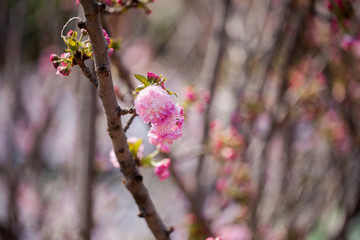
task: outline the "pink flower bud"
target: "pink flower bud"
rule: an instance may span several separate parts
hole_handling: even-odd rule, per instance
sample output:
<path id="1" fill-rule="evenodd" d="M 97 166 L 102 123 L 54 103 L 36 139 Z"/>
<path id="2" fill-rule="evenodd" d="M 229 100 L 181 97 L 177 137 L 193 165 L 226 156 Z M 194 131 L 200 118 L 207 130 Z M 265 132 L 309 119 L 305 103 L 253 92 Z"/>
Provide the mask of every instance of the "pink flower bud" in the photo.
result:
<path id="1" fill-rule="evenodd" d="M 105 30 L 103 28 L 103 33 L 105 40 L 106 40 L 108 45 L 110 45 L 111 41 L 110 38 Z"/>
<path id="2" fill-rule="evenodd" d="M 113 48 L 109 48 L 108 50 L 108 54 L 110 58 L 112 54 L 113 54 L 114 50 Z"/>
<path id="3" fill-rule="evenodd" d="M 147 76 L 148 80 L 158 82 L 160 79 L 161 78 L 157 75 L 153 73 L 149 72 L 147 72 Z"/>
<path id="4" fill-rule="evenodd" d="M 71 71 L 68 67 L 64 66 L 59 66 L 57 69 L 57 70 L 56 74 L 59 75 L 63 76 L 67 76 L 69 75 Z"/>
<path id="5" fill-rule="evenodd" d="M 50 56 L 50 60 L 52 63 L 55 69 L 57 69 L 60 64 L 60 60 L 59 62 L 60 58 L 55 54 L 51 54 Z"/>
<path id="6" fill-rule="evenodd" d="M 166 179 L 170 176 L 170 173 L 168 169 L 169 169 L 171 161 L 170 158 L 167 158 L 157 163 L 154 169 L 154 170 L 156 174 L 160 180 L 161 181 L 165 180 Z"/>
<path id="7" fill-rule="evenodd" d="M 72 30 L 71 30 L 67 33 L 67 37 L 71 37 L 74 31 Z"/>

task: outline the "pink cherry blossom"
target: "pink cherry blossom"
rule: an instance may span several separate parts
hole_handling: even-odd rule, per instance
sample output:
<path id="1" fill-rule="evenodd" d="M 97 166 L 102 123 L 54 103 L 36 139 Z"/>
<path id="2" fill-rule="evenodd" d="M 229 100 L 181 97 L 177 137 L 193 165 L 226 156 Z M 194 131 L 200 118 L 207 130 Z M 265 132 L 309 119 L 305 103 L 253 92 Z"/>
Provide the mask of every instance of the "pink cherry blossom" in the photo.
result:
<path id="1" fill-rule="evenodd" d="M 160 180 L 161 181 L 165 180 L 166 179 L 170 176 L 170 173 L 168 169 L 170 166 L 171 161 L 170 158 L 167 158 L 155 164 L 154 170 L 156 174 Z"/>
<path id="2" fill-rule="evenodd" d="M 142 120 L 146 123 L 150 122 L 154 125 L 165 125 L 172 117 L 177 110 L 176 105 L 172 101 L 169 94 L 159 86 L 150 86 L 141 91 L 140 91 L 135 101 L 135 108 L 137 113 Z"/>
<path id="3" fill-rule="evenodd" d="M 181 128 L 177 127 L 176 123 L 175 125 L 155 125 L 151 127 L 149 133 L 148 132 L 149 141 L 151 144 L 156 145 L 162 144 L 163 145 L 168 145 L 172 144 L 174 140 L 176 140 L 182 136 L 182 133 Z"/>
<path id="4" fill-rule="evenodd" d="M 67 76 L 69 75 L 71 71 L 68 67 L 64 66 L 59 66 L 57 69 L 56 75 Z"/>

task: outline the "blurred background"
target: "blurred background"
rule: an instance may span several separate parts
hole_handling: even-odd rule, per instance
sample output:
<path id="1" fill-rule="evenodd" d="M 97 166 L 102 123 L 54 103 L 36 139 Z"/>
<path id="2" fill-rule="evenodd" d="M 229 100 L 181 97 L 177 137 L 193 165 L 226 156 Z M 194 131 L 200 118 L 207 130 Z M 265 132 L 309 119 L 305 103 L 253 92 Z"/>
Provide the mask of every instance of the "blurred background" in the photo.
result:
<path id="1" fill-rule="evenodd" d="M 184 136 L 172 145 L 171 152 L 164 156 L 172 158 L 171 177 L 161 183 L 151 169 L 141 169 L 145 184 L 165 224 L 175 228 L 170 239 L 202 240 L 220 235 L 224 240 L 360 239 L 360 74 L 358 65 L 360 58 L 360 4 L 356 0 L 157 0 L 148 5 L 153 12 L 147 15 L 143 9 L 131 9 L 125 14 L 109 13 L 115 7 L 110 4 L 102 15 L 103 26 L 112 38 L 120 40 L 122 47 L 111 56 L 113 79 L 120 107 L 133 106 L 131 90 L 138 85 L 131 73 L 144 74 L 152 72 L 169 78 L 166 86 L 179 95 L 172 99 L 185 107 Z M 0 200 L 0 240 L 47 239 L 140 240 L 153 238 L 143 219 L 137 217 L 138 209 L 129 193 L 122 184 L 122 174 L 108 162 L 111 145 L 102 108 L 90 84 L 75 65 L 69 77 L 58 76 L 49 59 L 51 53 L 61 54 L 65 45 L 60 36 L 61 29 L 70 17 L 81 16 L 81 10 L 74 0 L 0 0 Z M 144 137 L 146 154 L 155 149 L 147 140 L 148 127 L 136 117 L 127 132 L 128 137 Z M 75 20 L 66 29 L 76 29 Z"/>

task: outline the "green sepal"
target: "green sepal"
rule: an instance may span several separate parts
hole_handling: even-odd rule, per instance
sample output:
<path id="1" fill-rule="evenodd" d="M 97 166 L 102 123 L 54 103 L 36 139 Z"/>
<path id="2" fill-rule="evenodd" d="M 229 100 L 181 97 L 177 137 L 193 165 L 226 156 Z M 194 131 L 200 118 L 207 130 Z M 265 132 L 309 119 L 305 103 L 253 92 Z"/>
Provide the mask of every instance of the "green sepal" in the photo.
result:
<path id="1" fill-rule="evenodd" d="M 138 74 L 134 74 L 135 78 L 137 79 L 147 86 L 151 85 L 150 84 L 146 77 L 142 75 Z"/>
<path id="2" fill-rule="evenodd" d="M 137 158 L 137 153 L 138 155 L 139 148 L 142 143 L 143 140 L 141 139 L 140 138 L 137 142 L 133 143 L 128 143 L 130 152 L 131 152 L 134 158 Z"/>
<path id="3" fill-rule="evenodd" d="M 156 150 L 145 157 L 141 159 L 141 162 L 142 166 L 146 166 L 153 167 L 155 166 L 156 162 L 154 159 L 155 156 L 160 153 L 159 149 L 156 149 Z"/>
<path id="4" fill-rule="evenodd" d="M 170 95 L 174 94 L 177 98 L 179 96 L 174 92 L 172 92 L 166 89 L 167 93 Z"/>
<path id="5" fill-rule="evenodd" d="M 154 161 L 152 157 L 152 156 L 149 155 L 141 159 L 141 166 L 146 167 L 153 167 L 153 163 Z"/>

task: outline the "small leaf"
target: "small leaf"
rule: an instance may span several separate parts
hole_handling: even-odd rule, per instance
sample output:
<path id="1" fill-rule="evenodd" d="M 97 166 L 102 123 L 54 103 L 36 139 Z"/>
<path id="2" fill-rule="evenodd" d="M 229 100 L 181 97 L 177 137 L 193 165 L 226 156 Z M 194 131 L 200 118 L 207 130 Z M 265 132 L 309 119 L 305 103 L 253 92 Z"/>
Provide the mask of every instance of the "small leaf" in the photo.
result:
<path id="1" fill-rule="evenodd" d="M 137 79 L 147 86 L 151 85 L 150 84 L 145 76 L 138 74 L 134 74 L 135 78 Z"/>
<path id="2" fill-rule="evenodd" d="M 139 86 L 135 89 L 137 92 L 138 92 L 142 90 L 146 87 L 145 85 L 141 85 Z"/>

